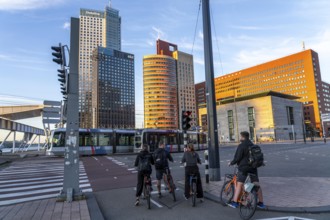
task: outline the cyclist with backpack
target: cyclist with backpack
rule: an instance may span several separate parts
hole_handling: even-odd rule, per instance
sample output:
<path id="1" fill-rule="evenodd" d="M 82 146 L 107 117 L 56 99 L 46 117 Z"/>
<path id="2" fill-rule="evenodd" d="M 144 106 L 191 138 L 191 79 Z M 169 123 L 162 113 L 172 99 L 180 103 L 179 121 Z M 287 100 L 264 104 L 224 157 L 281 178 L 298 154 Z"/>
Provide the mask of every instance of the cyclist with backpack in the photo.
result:
<path id="1" fill-rule="evenodd" d="M 263 160 L 263 155 L 259 146 L 253 144 L 249 138 L 249 134 L 246 130 L 240 133 L 241 136 L 240 141 L 241 142 L 238 146 L 233 160 L 227 164 L 230 166 L 237 164 L 238 168 L 237 179 L 237 185 L 235 188 L 235 193 L 232 201 L 227 205 L 233 208 L 237 208 L 239 206 L 238 202 L 237 202 L 242 190 L 242 188 L 247 177 L 247 173 L 251 173 L 251 182 L 257 185 L 259 185 L 258 171 L 257 168 L 264 165 Z M 259 187 L 258 193 L 258 201 L 257 206 L 260 208 L 265 208 L 265 205 L 263 203 L 263 197 L 261 187 Z"/>
<path id="2" fill-rule="evenodd" d="M 138 206 L 140 201 L 139 199 L 142 193 L 144 184 L 144 176 L 146 175 L 150 176 L 152 172 L 152 168 L 151 165 L 154 165 L 154 161 L 152 156 L 150 152 L 148 150 L 148 145 L 144 144 L 142 147 L 142 149 L 138 155 L 137 156 L 135 162 L 135 167 L 138 167 L 137 179 L 136 196 L 136 200 L 135 205 Z"/>
<path id="3" fill-rule="evenodd" d="M 156 173 L 157 185 L 158 193 L 158 197 L 160 198 L 162 197 L 161 190 L 161 181 L 165 172 L 166 172 L 166 169 L 170 172 L 168 161 L 168 160 L 172 162 L 173 162 L 173 159 L 169 152 L 166 151 L 164 141 L 160 141 L 159 144 L 159 148 L 154 151 L 153 157 L 155 165 Z"/>
<path id="4" fill-rule="evenodd" d="M 201 160 L 198 154 L 194 151 L 194 147 L 193 144 L 188 144 L 187 149 L 184 153 L 182 159 L 181 158 L 181 163 L 185 164 L 185 187 L 184 196 L 187 201 L 190 196 L 190 184 L 189 179 L 191 174 L 195 174 L 197 178 L 197 191 L 196 189 L 197 194 L 197 198 L 200 198 L 200 201 L 203 202 L 203 192 L 202 185 L 198 164 L 201 164 Z"/>

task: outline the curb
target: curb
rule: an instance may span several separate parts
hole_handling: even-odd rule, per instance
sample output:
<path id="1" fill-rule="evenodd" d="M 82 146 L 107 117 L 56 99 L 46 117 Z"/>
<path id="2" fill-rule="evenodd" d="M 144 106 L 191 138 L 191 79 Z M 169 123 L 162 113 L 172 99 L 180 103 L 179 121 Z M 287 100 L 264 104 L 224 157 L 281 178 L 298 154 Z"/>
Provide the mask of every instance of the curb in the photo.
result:
<path id="1" fill-rule="evenodd" d="M 259 209 L 257 208 L 258 211 L 269 211 L 278 212 L 297 213 L 311 213 L 315 214 L 320 213 L 330 213 L 330 206 L 309 207 L 282 207 L 270 206 L 266 206 L 266 208 L 264 209 Z M 204 191 L 204 197 L 207 199 L 220 204 L 224 206 L 226 206 L 226 204 L 222 204 L 224 203 L 220 201 L 220 198 L 206 191 Z M 178 186 L 179 185 L 182 187 L 184 187 L 184 185 L 178 182 Z"/>
<path id="2" fill-rule="evenodd" d="M 4 160 L 6 161 L 0 162 L 0 167 L 6 164 L 8 164 L 12 162 L 13 161 L 8 160 Z"/>
<path id="3" fill-rule="evenodd" d="M 85 193 L 87 204 L 90 216 L 91 219 L 104 220 L 104 219 L 103 215 L 101 211 L 94 195 L 92 192 L 87 192 L 89 193 Z"/>

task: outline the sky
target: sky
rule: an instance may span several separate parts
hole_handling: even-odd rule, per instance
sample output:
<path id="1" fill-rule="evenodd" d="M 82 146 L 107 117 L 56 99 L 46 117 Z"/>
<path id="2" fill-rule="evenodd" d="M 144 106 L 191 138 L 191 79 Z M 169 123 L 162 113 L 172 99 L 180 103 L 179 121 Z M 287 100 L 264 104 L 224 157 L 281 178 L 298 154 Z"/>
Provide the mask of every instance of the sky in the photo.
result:
<path id="1" fill-rule="evenodd" d="M 321 72 L 323 81 L 330 82 L 330 0 L 289 0 L 285 1 L 271 0 L 210 0 L 211 8 L 214 63 L 215 67 L 215 76 L 219 76 L 298 52 L 302 50 L 302 44 L 304 40 L 306 49 L 314 49 L 319 55 Z M 79 8 L 103 10 L 110 1 L 102 0 L 0 0 L 0 105 L 41 104 L 43 100 L 61 100 L 60 86 L 57 80 L 57 65 L 52 60 L 50 47 L 59 43 L 70 44 L 70 17 L 79 17 Z M 180 51 L 194 54 L 195 84 L 205 80 L 203 46 L 202 10 L 197 17 L 200 0 L 111 0 L 112 7 L 118 9 L 122 18 L 122 51 L 135 54 L 136 123 L 137 127 L 141 127 L 143 122 L 143 85 L 142 60 L 144 55 L 157 53 L 155 43 L 158 38 L 177 44 Z M 40 117 L 21 121 L 34 126 L 42 127 Z M 198 17 L 198 22 L 195 36 L 195 28 Z"/>

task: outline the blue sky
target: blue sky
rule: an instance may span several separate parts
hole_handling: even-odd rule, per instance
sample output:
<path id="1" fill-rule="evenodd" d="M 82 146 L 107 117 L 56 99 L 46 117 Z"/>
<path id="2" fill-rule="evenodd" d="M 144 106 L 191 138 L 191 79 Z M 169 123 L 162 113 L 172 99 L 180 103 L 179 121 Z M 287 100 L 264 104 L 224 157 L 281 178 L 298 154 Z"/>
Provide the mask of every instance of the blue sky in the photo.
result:
<path id="1" fill-rule="evenodd" d="M 303 40 L 307 49 L 311 48 L 319 53 L 322 77 L 324 81 L 330 82 L 330 0 L 289 0 L 285 1 L 271 0 L 210 0 L 214 24 L 212 25 L 215 69 L 216 76 L 239 70 L 273 59 L 301 51 Z M 71 16 L 78 17 L 80 8 L 87 8 L 103 10 L 108 1 L 102 0 L 0 0 L 0 105 L 29 104 L 40 103 L 44 100 L 61 100 L 61 95 L 57 79 L 56 64 L 52 62 L 50 46 L 59 43 L 69 44 L 69 21 Z M 122 19 L 122 50 L 131 53 L 135 54 L 136 116 L 137 126 L 141 126 L 143 121 L 142 66 L 142 56 L 155 53 L 155 42 L 158 37 L 178 45 L 179 49 L 191 54 L 198 8 L 200 0 L 112 0 L 112 6 L 120 11 Z M 204 82 L 202 18 L 200 13 L 194 49 L 195 82 Z M 42 123 L 40 119 L 24 120 L 23 122 L 40 127 Z"/>

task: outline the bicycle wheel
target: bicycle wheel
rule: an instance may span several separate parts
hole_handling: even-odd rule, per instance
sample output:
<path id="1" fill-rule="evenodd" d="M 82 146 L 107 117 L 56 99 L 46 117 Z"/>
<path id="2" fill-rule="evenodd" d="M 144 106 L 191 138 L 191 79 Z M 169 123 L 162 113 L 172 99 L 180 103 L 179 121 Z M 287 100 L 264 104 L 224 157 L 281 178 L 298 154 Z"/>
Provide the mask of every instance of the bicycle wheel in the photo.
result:
<path id="1" fill-rule="evenodd" d="M 229 203 L 232 199 L 234 195 L 234 186 L 231 182 L 230 180 L 224 183 L 220 192 L 220 199 L 222 203 L 223 201 L 224 205 L 225 205 Z"/>
<path id="2" fill-rule="evenodd" d="M 191 197 L 192 195 L 192 206 L 195 207 L 196 205 L 196 191 L 197 187 L 196 186 L 196 182 L 194 181 L 192 181 L 191 189 L 192 193 Z"/>
<path id="3" fill-rule="evenodd" d="M 148 183 L 145 187 L 145 196 L 147 201 L 147 205 L 148 209 L 151 209 L 151 196 L 150 191 L 151 193 L 150 186 Z"/>
<path id="4" fill-rule="evenodd" d="M 174 202 L 176 201 L 175 186 L 175 185 L 172 178 L 170 178 L 169 181 L 170 193 L 172 194 Z"/>
<path id="5" fill-rule="evenodd" d="M 239 210 L 240 215 L 243 220 L 249 220 L 254 214 L 256 210 L 257 204 L 257 195 L 255 190 L 252 190 L 250 193 L 246 192 L 245 191 L 241 197 L 240 203 Z"/>

